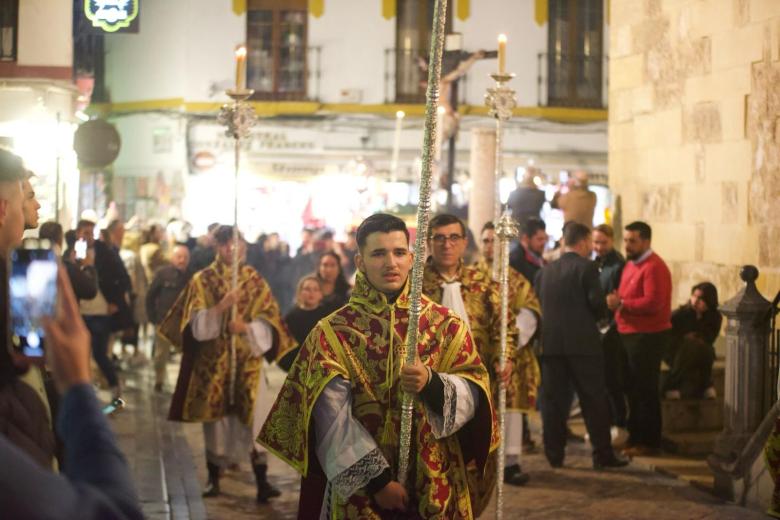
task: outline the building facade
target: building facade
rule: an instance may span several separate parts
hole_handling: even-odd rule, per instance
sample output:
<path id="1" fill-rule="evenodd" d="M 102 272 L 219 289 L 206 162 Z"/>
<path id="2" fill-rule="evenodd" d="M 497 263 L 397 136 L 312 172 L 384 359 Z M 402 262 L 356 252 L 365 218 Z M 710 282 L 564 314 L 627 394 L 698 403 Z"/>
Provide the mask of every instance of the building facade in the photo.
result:
<path id="1" fill-rule="evenodd" d="M 73 80 L 72 0 L 26 0 L 3 2 L 0 8 L 0 145 L 11 149 L 23 158 L 28 169 L 36 175 L 32 180 L 41 202 L 41 216 L 43 220 L 58 217 L 64 221 L 71 221 L 77 213 L 79 176 L 72 144 L 77 121 L 75 117 L 78 93 Z"/>
<path id="2" fill-rule="evenodd" d="M 675 302 L 683 302 L 693 284 L 706 280 L 714 282 L 725 300 L 742 286 L 737 272 L 744 263 L 760 267 L 759 288 L 771 299 L 780 288 L 780 96 L 780 2 L 773 0 L 696 1 L 624 0 L 612 2 L 610 52 L 609 174 L 611 188 L 620 198 L 623 224 L 639 218 L 652 224 L 654 231 L 653 246 L 671 265 L 675 286 Z"/>
<path id="3" fill-rule="evenodd" d="M 114 192 L 126 213 L 159 218 L 173 216 L 181 203 L 183 215 L 200 230 L 211 221 L 232 221 L 232 146 L 215 120 L 226 90 L 235 84 L 234 48 L 245 41 L 247 48 L 246 85 L 256 90 L 252 103 L 260 118 L 247 145 L 241 174 L 242 214 L 259 231 L 275 231 L 297 236 L 301 221 L 280 222 L 276 215 L 300 215 L 303 220 L 325 219 L 338 231 L 353 224 L 356 216 L 391 206 L 413 205 L 421 151 L 427 57 L 433 1 L 401 0 L 172 0 L 142 4 L 139 33 L 105 36 L 107 102 L 93 107 L 116 124 L 124 145 L 114 167 Z M 505 134 L 505 167 L 509 191 L 519 168 L 536 165 L 556 183 L 562 170 L 585 169 L 606 184 L 607 26 L 604 0 L 501 0 L 486 4 L 465 0 L 449 1 L 447 71 L 451 71 L 477 51 L 496 51 L 498 33 L 508 35 L 507 70 L 517 74 L 511 85 L 517 92 L 518 106 Z M 483 101 L 497 66 L 494 55 L 465 66 L 450 105 L 460 118 L 454 157 L 454 198 L 460 205 L 490 188 L 468 183 L 472 130 L 493 125 Z M 397 167 L 392 160 L 399 110 L 403 112 Z M 361 195 L 343 200 L 348 190 Z"/>

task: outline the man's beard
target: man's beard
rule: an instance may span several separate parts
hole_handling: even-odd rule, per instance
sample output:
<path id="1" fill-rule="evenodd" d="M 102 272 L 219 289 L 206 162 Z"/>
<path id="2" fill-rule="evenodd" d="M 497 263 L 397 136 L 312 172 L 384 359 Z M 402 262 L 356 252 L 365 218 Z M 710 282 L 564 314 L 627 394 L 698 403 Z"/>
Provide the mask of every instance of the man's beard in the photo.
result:
<path id="1" fill-rule="evenodd" d="M 637 252 L 629 253 L 627 250 L 626 255 L 627 260 L 632 260 L 630 261 L 636 260 L 641 257 L 643 253 L 641 252 Z"/>

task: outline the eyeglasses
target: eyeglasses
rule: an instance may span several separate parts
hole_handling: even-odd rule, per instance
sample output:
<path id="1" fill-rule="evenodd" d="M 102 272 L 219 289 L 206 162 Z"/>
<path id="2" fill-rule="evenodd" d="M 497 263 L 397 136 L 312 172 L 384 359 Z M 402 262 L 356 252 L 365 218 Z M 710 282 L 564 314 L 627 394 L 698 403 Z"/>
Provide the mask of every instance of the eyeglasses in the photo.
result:
<path id="1" fill-rule="evenodd" d="M 454 244 L 456 244 L 461 240 L 465 238 L 461 235 L 457 234 L 452 234 L 448 236 L 447 235 L 437 234 L 432 237 L 433 242 L 437 245 L 444 245 L 448 241 Z"/>

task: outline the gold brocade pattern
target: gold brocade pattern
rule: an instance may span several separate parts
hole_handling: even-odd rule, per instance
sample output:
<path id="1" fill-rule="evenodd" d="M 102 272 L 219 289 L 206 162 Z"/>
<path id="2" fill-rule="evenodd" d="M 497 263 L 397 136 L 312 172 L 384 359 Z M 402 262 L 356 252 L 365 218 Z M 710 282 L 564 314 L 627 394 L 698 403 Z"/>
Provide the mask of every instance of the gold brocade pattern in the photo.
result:
<path id="1" fill-rule="evenodd" d="M 351 383 L 353 415 L 375 439 L 393 473 L 397 473 L 400 423 L 400 396 L 399 377 L 409 316 L 408 286 L 393 304 L 369 285 L 360 272 L 349 304 L 320 322 L 309 335 L 292 367 L 257 441 L 291 465 L 304 476 L 308 474 L 315 447 L 309 444 L 313 429 L 311 417 L 316 400 L 329 381 L 340 376 Z M 459 434 L 436 441 L 425 417 L 423 405 L 418 401 L 415 408 L 411 458 L 414 462 L 411 471 L 413 514 L 408 518 L 473 518 L 466 478 L 466 468 Z M 490 402 L 487 374 L 464 323 L 444 308 L 423 297 L 418 350 L 421 361 L 438 372 L 458 375 L 476 384 L 481 390 L 488 406 L 477 409 L 486 436 L 469 442 L 471 450 L 483 449 L 482 459 L 498 445 L 496 419 Z M 370 497 L 361 489 L 351 497 L 335 497 L 330 518 L 382 519 Z"/>
<path id="2" fill-rule="evenodd" d="M 230 352 L 231 336 L 227 329 L 229 311 L 223 315 L 221 333 L 217 339 L 203 342 L 195 342 L 190 353 L 193 357 L 192 369 L 186 374 L 180 373 L 179 378 L 185 377 L 189 379 L 179 415 L 183 421 L 204 422 L 215 421 L 229 414 L 236 414 L 246 425 L 251 425 L 258 384 L 263 361 L 261 357 L 253 357 L 246 337 L 238 335 L 236 343 L 236 373 L 234 404 L 230 407 Z M 231 288 L 231 267 L 218 259 L 208 267 L 196 273 L 160 326 L 158 333 L 175 345 L 184 345 L 185 334 L 195 313 L 215 307 Z M 251 267 L 242 264 L 239 271 L 238 284 L 242 290 L 237 305 L 239 314 L 247 324 L 260 318 L 270 324 L 274 332 L 274 344 L 277 348 L 277 359 L 295 347 L 295 343 L 282 321 L 278 307 L 265 280 Z"/>
<path id="3" fill-rule="evenodd" d="M 464 305 L 469 318 L 471 332 L 479 353 L 486 367 L 492 376 L 500 351 L 501 321 L 500 311 L 501 305 L 499 288 L 497 283 L 492 280 L 490 276 L 473 266 L 461 266 L 457 280 L 461 283 L 460 287 Z M 429 260 L 426 265 L 423 280 L 423 293 L 437 303 L 442 302 L 443 292 L 442 285 L 445 281 Z M 510 358 L 514 362 L 515 345 L 517 341 L 517 331 L 513 328 L 509 329 L 507 339 L 507 351 Z M 510 308 L 509 323 L 513 323 L 515 317 Z"/>
<path id="4" fill-rule="evenodd" d="M 526 411 L 535 409 L 538 395 L 538 390 L 541 383 L 541 374 L 538 362 L 530 343 L 521 347 L 516 353 L 514 369 L 507 397 L 507 409 Z M 537 316 L 541 316 L 541 306 L 531 283 L 520 273 L 510 267 L 508 273 L 509 305 L 513 313 L 517 314 L 521 308 L 526 308 L 534 312 Z M 491 276 L 492 266 L 482 259 L 474 265 L 487 276 Z"/>
<path id="5" fill-rule="evenodd" d="M 460 265 L 457 279 L 461 284 L 461 293 L 472 333 L 478 351 L 490 373 L 492 397 L 496 403 L 498 399 L 498 386 L 493 367 L 498 360 L 500 349 L 501 327 L 501 303 L 499 286 L 490 276 L 475 266 L 466 266 Z M 493 452 L 487 462 L 487 466 L 484 475 L 470 467 L 468 474 L 469 487 L 475 516 L 479 516 L 490 502 L 497 480 L 495 468 L 497 452 Z M 428 259 L 423 277 L 423 294 L 440 303 L 443 297 L 442 284 L 446 281 Z M 507 334 L 507 356 L 516 364 L 516 353 L 517 331 L 515 327 L 509 327 Z M 514 389 L 511 384 L 507 389 L 507 403 L 515 402 Z M 510 306 L 509 324 L 515 322 L 515 315 Z"/>

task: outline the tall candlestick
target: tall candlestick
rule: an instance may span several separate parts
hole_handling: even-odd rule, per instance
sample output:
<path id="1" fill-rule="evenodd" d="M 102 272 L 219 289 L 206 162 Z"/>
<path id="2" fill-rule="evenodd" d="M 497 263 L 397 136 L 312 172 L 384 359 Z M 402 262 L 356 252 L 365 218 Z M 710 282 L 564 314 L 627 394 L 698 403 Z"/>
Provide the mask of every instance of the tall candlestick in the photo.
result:
<path id="1" fill-rule="evenodd" d="M 500 34 L 498 37 L 498 70 L 499 74 L 504 74 L 506 66 L 506 50 L 507 38 L 505 34 Z"/>
<path id="2" fill-rule="evenodd" d="M 400 144 L 403 121 L 405 115 L 404 111 L 399 110 L 396 114 L 396 121 L 393 146 L 391 161 L 391 182 L 397 182 L 397 177 L 398 165 L 400 153 Z"/>
<path id="3" fill-rule="evenodd" d="M 245 47 L 242 45 L 237 48 L 235 52 L 236 62 L 236 83 L 235 81 L 236 90 L 239 91 L 243 90 L 246 73 L 245 74 L 246 58 L 247 52 Z"/>

